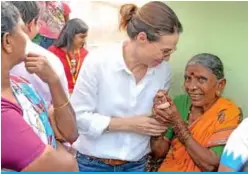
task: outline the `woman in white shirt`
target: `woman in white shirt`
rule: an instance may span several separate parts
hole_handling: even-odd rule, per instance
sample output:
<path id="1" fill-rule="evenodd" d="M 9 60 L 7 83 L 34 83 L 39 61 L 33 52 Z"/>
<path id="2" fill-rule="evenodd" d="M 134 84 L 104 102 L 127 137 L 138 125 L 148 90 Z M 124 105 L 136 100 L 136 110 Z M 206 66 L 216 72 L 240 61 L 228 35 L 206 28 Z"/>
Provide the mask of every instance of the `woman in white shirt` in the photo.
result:
<path id="1" fill-rule="evenodd" d="M 171 54 L 176 48 L 180 33 L 182 32 L 182 26 L 176 15 L 164 2 L 154 1 L 146 4 L 142 7 L 138 9 L 135 5 L 131 4 L 123 5 L 120 10 L 121 17 L 120 28 L 126 30 L 129 37 L 129 39 L 120 44 L 110 45 L 90 52 L 86 58 L 77 80 L 71 99 L 72 104 L 76 113 L 78 128 L 80 136 L 74 146 L 78 152 L 77 157 L 79 168 L 81 172 L 112 172 L 116 171 L 125 172 L 145 171 L 147 155 L 150 151 L 150 136 L 158 136 L 166 130 L 166 125 L 162 124 L 151 117 L 153 102 L 153 98 L 159 89 L 168 90 L 171 77 L 171 69 L 168 63 Z"/>

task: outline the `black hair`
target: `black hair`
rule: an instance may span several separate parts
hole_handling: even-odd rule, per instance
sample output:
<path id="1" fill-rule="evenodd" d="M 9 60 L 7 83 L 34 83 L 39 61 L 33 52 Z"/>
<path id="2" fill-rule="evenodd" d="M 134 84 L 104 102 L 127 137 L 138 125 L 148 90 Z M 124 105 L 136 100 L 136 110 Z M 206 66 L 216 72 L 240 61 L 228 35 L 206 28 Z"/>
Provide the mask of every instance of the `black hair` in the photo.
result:
<path id="1" fill-rule="evenodd" d="M 63 28 L 58 38 L 54 43 L 54 47 L 55 46 L 59 48 L 66 47 L 67 50 L 70 50 L 72 48 L 73 44 L 73 39 L 75 35 L 81 33 L 86 34 L 88 31 L 88 25 L 80 19 L 76 18 L 69 20 Z"/>
<path id="2" fill-rule="evenodd" d="M 19 21 L 20 19 L 20 15 L 18 9 L 13 5 L 7 2 L 3 1 L 1 3 L 1 39 L 2 41 L 2 37 L 5 33 L 13 31 L 13 30 Z"/>
<path id="3" fill-rule="evenodd" d="M 223 64 L 221 60 L 218 56 L 212 54 L 206 53 L 200 53 L 202 54 L 198 54 L 192 57 L 187 64 L 188 65 L 199 64 L 210 70 L 216 77 L 219 80 L 224 78 L 224 68 Z"/>
<path id="4" fill-rule="evenodd" d="M 34 22 L 37 22 L 39 17 L 40 9 L 38 3 L 35 1 L 10 1 L 10 3 L 11 3 L 18 9 L 25 24 L 28 24 L 34 20 L 36 21 Z"/>

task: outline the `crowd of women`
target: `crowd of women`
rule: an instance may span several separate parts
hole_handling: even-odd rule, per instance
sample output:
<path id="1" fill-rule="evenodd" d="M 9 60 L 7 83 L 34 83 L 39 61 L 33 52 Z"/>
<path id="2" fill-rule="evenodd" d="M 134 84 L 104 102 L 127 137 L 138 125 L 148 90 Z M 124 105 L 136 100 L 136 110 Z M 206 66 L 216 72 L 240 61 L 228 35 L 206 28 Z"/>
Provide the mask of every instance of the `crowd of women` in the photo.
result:
<path id="1" fill-rule="evenodd" d="M 169 62 L 171 55 L 176 49 L 183 27 L 177 16 L 171 8 L 161 1 L 152 1 L 139 8 L 133 4 L 126 4 L 120 7 L 120 29 L 127 32 L 127 38 L 121 43 L 107 45 L 88 52 L 85 48 L 88 26 L 80 19 L 69 19 L 70 7 L 62 1 L 46 1 L 42 2 L 28 1 L 13 1 L 7 2 L 1 1 L 1 114 L 2 134 L 1 151 L 2 171 L 69 171 L 92 172 L 129 172 L 158 171 L 162 172 L 173 171 L 183 172 L 218 171 L 246 171 L 248 164 L 248 132 L 248 119 L 243 120 L 242 110 L 232 101 L 221 96 L 227 82 L 224 72 L 224 65 L 218 56 L 208 53 L 200 53 L 189 59 L 184 71 L 184 94 L 178 94 L 173 100 L 168 93 L 170 85 L 172 71 Z"/>

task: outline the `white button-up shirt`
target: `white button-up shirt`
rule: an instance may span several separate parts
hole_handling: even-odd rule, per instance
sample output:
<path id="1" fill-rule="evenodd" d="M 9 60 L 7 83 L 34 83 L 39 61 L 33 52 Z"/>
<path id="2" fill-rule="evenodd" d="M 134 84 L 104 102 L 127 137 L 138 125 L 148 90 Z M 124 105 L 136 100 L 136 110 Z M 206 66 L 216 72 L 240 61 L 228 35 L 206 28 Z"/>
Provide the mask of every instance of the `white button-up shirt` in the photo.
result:
<path id="1" fill-rule="evenodd" d="M 93 156 L 100 158 L 125 160 L 130 161 L 137 161 L 150 152 L 150 137 L 136 133 L 128 132 L 104 132 L 112 118 L 117 117 L 132 117 L 150 113 L 152 109 L 154 96 L 159 89 L 168 89 L 169 87 L 171 76 L 171 69 L 168 62 L 164 62 L 156 67 L 149 69 L 143 79 L 137 84 L 135 78 L 125 64 L 122 53 L 122 44 L 114 44 L 98 49 L 94 50 L 87 55 L 78 77 L 71 99 L 71 103 L 76 113 L 77 124 L 80 136 L 73 146 L 81 153 L 86 155 Z"/>

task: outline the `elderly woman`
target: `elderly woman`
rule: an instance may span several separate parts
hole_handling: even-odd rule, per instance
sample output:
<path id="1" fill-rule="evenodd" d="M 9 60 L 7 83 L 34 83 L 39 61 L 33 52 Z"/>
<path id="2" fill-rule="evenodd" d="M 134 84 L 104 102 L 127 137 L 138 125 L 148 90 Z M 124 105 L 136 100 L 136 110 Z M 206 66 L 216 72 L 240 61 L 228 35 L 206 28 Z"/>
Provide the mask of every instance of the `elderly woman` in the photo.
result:
<path id="1" fill-rule="evenodd" d="M 77 138 L 77 132 L 73 110 L 60 82 L 58 77 L 44 57 L 39 56 L 35 54 L 28 53 L 28 46 L 30 41 L 25 32 L 27 29 L 17 9 L 12 4 L 5 2 L 1 2 L 1 131 L 1 152 L 2 150 L 1 162 L 3 170 L 26 171 L 78 171 L 77 164 L 73 156 L 67 152 L 58 140 L 64 140 L 72 142 Z M 38 94 L 27 80 L 21 77 L 10 75 L 9 71 L 15 66 L 24 61 L 26 68 L 29 73 L 33 73 L 47 83 L 51 91 L 54 108 L 54 117 L 50 117 L 52 124 L 51 126 L 48 115 L 48 107 L 42 97 Z M 63 126 L 66 122 L 67 127 Z"/>
<path id="2" fill-rule="evenodd" d="M 221 61 L 217 56 L 210 54 L 200 54 L 193 57 L 186 66 L 184 78 L 185 95 L 178 96 L 172 101 L 165 91 L 160 92 L 156 95 L 154 103 L 154 115 L 161 120 L 160 121 L 170 125 L 165 137 L 163 136 L 152 138 L 152 156 L 156 159 L 163 157 L 164 159 L 158 171 L 196 172 L 203 171 L 215 171 L 218 169 L 220 158 L 227 140 L 231 133 L 238 125 L 241 119 L 241 113 L 239 108 L 234 103 L 227 99 L 221 97 L 222 92 L 226 84 L 223 65 Z"/>

